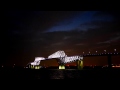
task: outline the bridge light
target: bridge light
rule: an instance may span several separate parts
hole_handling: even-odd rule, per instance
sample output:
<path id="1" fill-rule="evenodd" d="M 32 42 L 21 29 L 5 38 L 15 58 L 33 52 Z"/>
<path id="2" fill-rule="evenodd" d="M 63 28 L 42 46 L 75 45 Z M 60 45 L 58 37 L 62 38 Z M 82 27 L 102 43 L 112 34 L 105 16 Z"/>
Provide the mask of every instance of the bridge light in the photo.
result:
<path id="1" fill-rule="evenodd" d="M 116 49 L 113 50 L 116 52 Z"/>
<path id="2" fill-rule="evenodd" d="M 96 52 L 97 54 L 97 51 Z"/>
<path id="3" fill-rule="evenodd" d="M 106 50 L 103 51 L 106 52 Z"/>

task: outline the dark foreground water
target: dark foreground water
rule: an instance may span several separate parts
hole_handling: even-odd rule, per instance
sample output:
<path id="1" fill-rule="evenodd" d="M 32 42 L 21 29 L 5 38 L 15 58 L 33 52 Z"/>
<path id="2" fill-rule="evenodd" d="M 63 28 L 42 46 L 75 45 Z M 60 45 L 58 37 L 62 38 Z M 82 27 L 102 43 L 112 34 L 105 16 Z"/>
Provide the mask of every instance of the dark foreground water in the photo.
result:
<path id="1" fill-rule="evenodd" d="M 116 80 L 120 79 L 120 69 L 116 69 L 108 70 L 107 69 L 103 70 L 104 69 L 98 70 L 81 70 L 71 69 L 61 70 L 57 69 L 41 70 L 37 70 L 21 69 L 7 69 L 3 70 L 0 70 L 0 79 L 27 79 L 31 80 L 32 79 L 92 79 L 90 80 L 95 79 L 110 79 L 108 80 L 112 79 Z"/>

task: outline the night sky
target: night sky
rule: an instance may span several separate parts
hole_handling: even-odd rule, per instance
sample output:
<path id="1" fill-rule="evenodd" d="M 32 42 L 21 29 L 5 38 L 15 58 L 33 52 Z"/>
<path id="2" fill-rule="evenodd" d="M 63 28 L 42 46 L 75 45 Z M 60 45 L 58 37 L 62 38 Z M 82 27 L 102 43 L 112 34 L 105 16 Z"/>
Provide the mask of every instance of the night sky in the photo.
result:
<path id="1" fill-rule="evenodd" d="M 59 50 L 64 50 L 65 52 L 68 56 L 75 55 L 79 55 L 83 53 L 83 52 L 87 53 L 90 51 L 91 53 L 95 53 L 96 49 L 98 52 L 104 52 L 105 49 L 108 52 L 114 52 L 114 49 L 117 49 L 117 52 L 120 52 L 120 15 L 118 11 L 4 11 L 1 16 L 3 21 L 2 20 L 1 35 L 1 53 L 2 57 L 0 63 L 6 65 L 13 65 L 14 63 L 17 65 L 24 66 L 28 63 L 34 61 L 35 57 L 46 57 L 46 58 L 51 54 Z M 107 61 L 106 57 L 102 57 L 98 58 L 92 57 L 94 58 L 85 58 L 85 65 L 89 65 L 94 64 L 101 65 L 106 64 Z M 42 65 L 44 64 L 49 65 L 57 65 L 57 62 L 53 60 L 54 61 L 45 61 L 40 64 Z M 116 63 L 120 63 L 120 57 L 113 57 L 115 62 Z"/>

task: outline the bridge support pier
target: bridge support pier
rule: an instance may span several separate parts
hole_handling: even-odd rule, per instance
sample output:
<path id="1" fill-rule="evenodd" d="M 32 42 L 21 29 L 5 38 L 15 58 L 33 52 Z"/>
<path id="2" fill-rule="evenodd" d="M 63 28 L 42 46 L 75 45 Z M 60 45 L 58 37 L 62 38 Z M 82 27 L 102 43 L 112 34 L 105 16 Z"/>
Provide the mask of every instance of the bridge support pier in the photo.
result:
<path id="1" fill-rule="evenodd" d="M 40 66 L 38 65 L 31 65 L 30 68 L 33 69 L 40 69 Z"/>
<path id="2" fill-rule="evenodd" d="M 108 68 L 111 69 L 112 68 L 112 64 L 111 55 L 108 55 Z"/>
<path id="3" fill-rule="evenodd" d="M 30 68 L 33 69 L 35 68 L 34 65 L 31 65 Z"/>
<path id="4" fill-rule="evenodd" d="M 59 65 L 59 69 L 65 69 L 65 65 Z"/>
<path id="5" fill-rule="evenodd" d="M 40 66 L 36 65 L 35 68 L 36 69 L 40 69 Z"/>
<path id="6" fill-rule="evenodd" d="M 77 66 L 79 70 L 82 70 L 83 68 L 83 60 L 78 60 L 77 62 Z"/>

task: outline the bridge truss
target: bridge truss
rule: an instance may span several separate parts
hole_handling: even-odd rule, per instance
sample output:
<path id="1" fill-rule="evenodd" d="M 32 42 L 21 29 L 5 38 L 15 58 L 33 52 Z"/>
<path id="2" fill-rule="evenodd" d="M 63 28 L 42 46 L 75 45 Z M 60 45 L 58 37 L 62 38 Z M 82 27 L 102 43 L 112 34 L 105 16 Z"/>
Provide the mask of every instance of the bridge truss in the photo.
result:
<path id="1" fill-rule="evenodd" d="M 56 59 L 59 65 L 59 69 L 65 69 L 65 64 L 78 61 L 82 61 L 83 60 L 83 56 L 78 55 L 74 56 L 67 56 L 64 51 L 60 50 L 48 56 L 48 58 L 40 57 L 35 57 L 35 58 L 34 62 L 29 63 L 33 66 L 37 66 L 41 64 L 39 63 L 44 60 L 49 60 Z"/>

